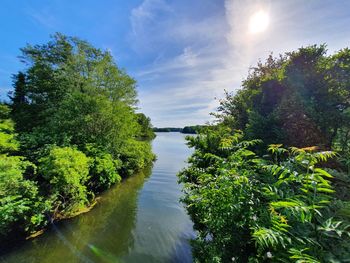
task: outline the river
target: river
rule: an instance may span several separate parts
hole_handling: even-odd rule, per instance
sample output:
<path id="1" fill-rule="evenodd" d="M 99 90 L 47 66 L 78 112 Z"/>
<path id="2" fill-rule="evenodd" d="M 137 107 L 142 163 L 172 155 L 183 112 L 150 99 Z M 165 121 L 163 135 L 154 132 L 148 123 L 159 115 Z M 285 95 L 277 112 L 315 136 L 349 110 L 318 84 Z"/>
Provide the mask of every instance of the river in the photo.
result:
<path id="1" fill-rule="evenodd" d="M 50 263 L 61 262 L 65 263 L 76 262 L 117 262 L 138 262 L 142 263 L 153 262 L 192 262 L 189 240 L 195 236 L 192 227 L 192 223 L 179 200 L 181 193 L 181 186 L 177 184 L 176 173 L 185 166 L 185 161 L 192 152 L 185 144 L 184 134 L 178 133 L 158 133 L 156 138 L 153 142 L 153 150 L 158 157 L 153 167 L 131 177 L 104 193 L 96 206 L 90 212 L 71 219 L 62 221 L 54 225 L 42 235 L 11 248 L 6 254 L 0 255 L 0 262 L 12 263 Z"/>

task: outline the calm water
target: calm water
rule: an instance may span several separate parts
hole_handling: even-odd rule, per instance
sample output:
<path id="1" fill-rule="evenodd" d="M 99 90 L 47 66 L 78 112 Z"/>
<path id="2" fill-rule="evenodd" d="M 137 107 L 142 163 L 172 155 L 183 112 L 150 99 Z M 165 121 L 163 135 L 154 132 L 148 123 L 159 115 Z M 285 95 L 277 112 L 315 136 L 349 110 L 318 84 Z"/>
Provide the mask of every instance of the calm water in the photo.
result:
<path id="1" fill-rule="evenodd" d="M 183 207 L 178 201 L 181 194 L 181 187 L 177 183 L 176 173 L 186 165 L 185 161 L 191 152 L 185 144 L 184 135 L 177 133 L 158 133 L 153 143 L 153 149 L 158 158 L 153 167 L 126 180 L 122 183 L 103 194 L 99 204 L 90 212 L 70 220 L 60 222 L 41 236 L 16 247 L 4 255 L 0 256 L 0 262 L 38 262 L 42 263 L 71 262 L 191 262 L 191 251 L 188 240 L 193 237 L 192 224 Z"/>

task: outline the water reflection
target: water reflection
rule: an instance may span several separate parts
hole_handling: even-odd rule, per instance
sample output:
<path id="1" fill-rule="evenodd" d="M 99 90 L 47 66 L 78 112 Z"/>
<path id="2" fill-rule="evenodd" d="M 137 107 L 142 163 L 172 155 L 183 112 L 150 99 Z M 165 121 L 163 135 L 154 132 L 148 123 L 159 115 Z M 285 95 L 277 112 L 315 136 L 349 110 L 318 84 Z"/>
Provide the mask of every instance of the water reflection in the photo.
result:
<path id="1" fill-rule="evenodd" d="M 130 249 L 132 249 L 134 243 L 132 231 L 135 226 L 137 210 L 137 201 L 138 193 L 144 184 L 145 180 L 151 173 L 151 167 L 142 172 L 129 178 L 119 185 L 106 192 L 99 201 L 98 205 L 92 210 L 89 213 L 70 220 L 63 221 L 56 224 L 48 231 L 41 236 L 25 243 L 18 248 L 15 249 L 8 255 L 1 256 L 1 260 L 5 262 L 59 262 L 63 261 L 68 262 L 118 262 L 119 255 L 127 254 Z"/>
<path id="2" fill-rule="evenodd" d="M 185 165 L 185 161 L 190 154 L 190 150 L 185 146 L 184 135 L 177 133 L 164 133 L 158 135 L 153 144 L 153 148 L 158 157 L 153 167 L 125 180 L 119 185 L 104 193 L 97 206 L 90 212 L 73 219 L 58 223 L 43 235 L 14 248 L 6 254 L 0 256 L 0 262 L 18 263 L 23 262 L 51 262 L 135 262 L 191 262 L 191 250 L 188 240 L 193 237 L 192 224 L 183 207 L 178 201 L 181 194 L 180 187 L 177 183 L 176 173 Z"/>

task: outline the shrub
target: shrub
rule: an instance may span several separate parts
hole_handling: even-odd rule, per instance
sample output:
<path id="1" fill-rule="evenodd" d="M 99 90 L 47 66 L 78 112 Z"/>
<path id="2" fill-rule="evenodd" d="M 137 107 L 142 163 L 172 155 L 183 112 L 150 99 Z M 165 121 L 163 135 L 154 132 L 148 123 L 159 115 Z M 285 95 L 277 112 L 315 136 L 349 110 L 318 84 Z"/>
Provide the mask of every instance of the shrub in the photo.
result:
<path id="1" fill-rule="evenodd" d="M 140 170 L 150 163 L 155 159 L 155 155 L 152 152 L 151 146 L 148 142 L 144 141 L 139 141 L 132 139 L 126 141 L 121 148 L 120 158 L 123 163 L 123 167 L 121 168 L 121 172 L 123 176 L 127 176 L 132 174 L 136 171 Z"/>
<path id="2" fill-rule="evenodd" d="M 30 166 L 34 166 L 30 162 L 24 161 L 22 157 L 11 157 L 4 155 L 0 155 L 0 237 L 4 238 L 8 234 L 13 231 L 15 231 L 21 235 L 29 234 L 37 230 L 45 225 L 47 221 L 44 215 L 50 210 L 50 202 L 43 199 L 39 194 L 37 185 L 32 181 L 28 180 L 23 177 L 24 171 Z"/>
<path id="3" fill-rule="evenodd" d="M 13 121 L 9 119 L 9 109 L 6 105 L 0 104 L 0 154 L 2 154 L 15 151 L 19 148 L 19 144 L 15 139 L 14 129 L 14 125 Z"/>
<path id="4" fill-rule="evenodd" d="M 53 147 L 50 151 L 48 155 L 39 160 L 39 170 L 45 180 L 46 180 L 51 196 L 55 203 L 56 209 L 57 209 L 64 214 L 74 212 L 88 203 L 87 194 L 87 190 L 85 184 L 88 179 L 90 159 L 82 152 L 73 148 L 67 147 Z"/>
<path id="5" fill-rule="evenodd" d="M 350 253 L 348 226 L 344 223 L 331 211 L 334 191 L 330 180 L 332 176 L 317 165 L 335 155 L 331 152 L 313 152 L 313 148 L 303 149 L 291 148 L 286 150 L 280 145 L 271 145 L 263 157 L 259 157 L 252 149 L 260 141 L 242 141 L 243 133 L 231 133 L 225 128 L 207 131 L 194 138 L 188 137 L 189 145 L 195 148 L 195 152 L 189 160 L 190 166 L 179 174 L 179 181 L 184 183 L 184 202 L 198 232 L 198 237 L 193 241 L 195 261 L 200 262 L 263 262 L 267 261 L 296 262 L 343 262 Z"/>
<path id="6" fill-rule="evenodd" d="M 93 192 L 99 192 L 108 189 L 112 185 L 121 181 L 121 178 L 118 172 L 122 165 L 121 160 L 117 159 L 113 159 L 112 155 L 103 151 L 91 144 L 86 146 L 86 150 L 88 155 L 92 160 L 90 168 L 90 176 L 88 184 Z"/>

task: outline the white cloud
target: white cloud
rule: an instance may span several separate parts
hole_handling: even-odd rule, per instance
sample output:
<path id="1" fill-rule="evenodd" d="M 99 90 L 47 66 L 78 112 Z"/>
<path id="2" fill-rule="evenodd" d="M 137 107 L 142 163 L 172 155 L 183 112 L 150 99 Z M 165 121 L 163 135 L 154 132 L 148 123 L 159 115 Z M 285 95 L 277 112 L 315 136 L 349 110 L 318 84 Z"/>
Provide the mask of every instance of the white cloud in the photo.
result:
<path id="1" fill-rule="evenodd" d="M 152 80 L 153 79 L 160 76 L 161 73 L 169 73 L 169 71 L 184 70 L 198 66 L 199 60 L 198 62 L 199 54 L 194 52 L 191 47 L 185 47 L 180 55 L 170 59 L 163 60 L 162 58 L 158 57 L 155 59 L 154 63 L 143 69 L 137 72 L 137 77 L 153 76 Z"/>
<path id="2" fill-rule="evenodd" d="M 215 15 L 211 17 L 206 17 L 193 23 L 188 23 L 188 18 L 181 18 L 175 21 L 179 26 L 167 28 L 167 35 L 175 35 L 178 41 L 185 43 L 191 43 L 191 46 L 185 46 L 180 54 L 170 57 L 157 59 L 150 65 L 136 72 L 141 88 L 140 96 L 141 106 L 142 110 L 152 118 L 153 122 L 156 126 L 166 126 L 177 125 L 181 126 L 189 124 L 203 123 L 210 119 L 209 113 L 215 110 L 218 104 L 214 97 L 221 97 L 223 93 L 224 89 L 231 89 L 237 79 L 239 84 L 241 76 L 234 76 L 238 69 L 234 62 L 231 50 L 232 46 L 228 40 L 227 32 L 228 24 L 224 17 Z M 155 16 L 147 12 L 147 17 L 153 17 Z"/>

